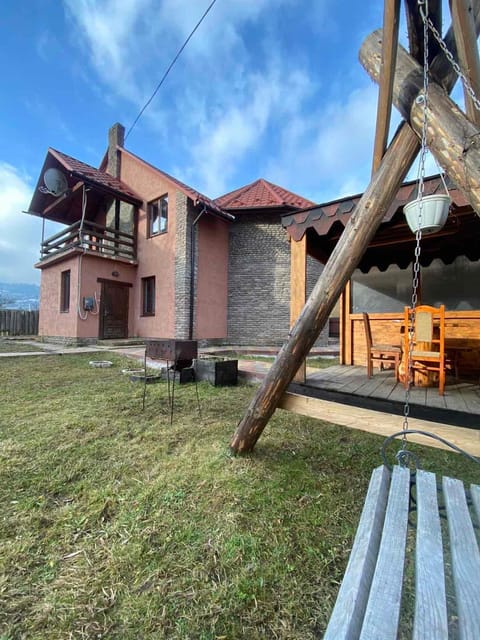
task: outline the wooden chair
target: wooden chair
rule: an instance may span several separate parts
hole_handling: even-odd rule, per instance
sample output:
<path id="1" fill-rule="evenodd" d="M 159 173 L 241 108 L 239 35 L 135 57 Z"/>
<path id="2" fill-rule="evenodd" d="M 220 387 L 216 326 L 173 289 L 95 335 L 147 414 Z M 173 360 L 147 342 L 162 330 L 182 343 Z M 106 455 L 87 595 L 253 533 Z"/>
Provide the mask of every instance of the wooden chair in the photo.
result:
<path id="1" fill-rule="evenodd" d="M 425 305 L 416 306 L 414 317 L 414 327 L 412 321 L 413 310 L 405 306 L 404 317 L 405 332 L 404 337 L 404 349 L 406 366 L 405 387 L 409 385 L 410 372 L 421 372 L 429 376 L 431 372 L 438 373 L 439 394 L 444 395 L 446 368 L 445 343 L 445 308 L 443 304 L 438 308 Z M 413 330 L 413 349 L 411 355 L 411 363 L 409 362 L 410 356 L 410 335 Z"/>
<path id="2" fill-rule="evenodd" d="M 373 365 L 374 361 L 380 361 L 380 369 L 383 369 L 383 364 L 394 364 L 395 374 L 396 381 L 398 378 L 398 371 L 401 355 L 401 347 L 396 345 L 382 344 L 373 343 L 370 325 L 369 317 L 367 313 L 362 313 L 365 333 L 367 352 L 367 374 L 370 379 L 373 373 Z"/>

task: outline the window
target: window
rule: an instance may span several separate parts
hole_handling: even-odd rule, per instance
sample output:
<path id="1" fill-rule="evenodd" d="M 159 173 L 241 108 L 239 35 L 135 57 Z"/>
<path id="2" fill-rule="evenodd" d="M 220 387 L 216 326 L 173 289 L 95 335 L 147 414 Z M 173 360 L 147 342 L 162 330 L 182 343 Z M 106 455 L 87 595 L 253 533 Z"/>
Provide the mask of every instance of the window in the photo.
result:
<path id="1" fill-rule="evenodd" d="M 168 195 L 164 195 L 158 199 L 149 203 L 148 206 L 148 235 L 149 237 L 167 232 L 168 214 Z"/>
<path id="2" fill-rule="evenodd" d="M 148 316 L 155 315 L 155 276 L 150 277 L 142 278 L 142 316 Z"/>
<path id="3" fill-rule="evenodd" d="M 60 312 L 68 312 L 70 305 L 70 269 L 65 271 L 61 272 L 61 280 L 60 303 Z"/>

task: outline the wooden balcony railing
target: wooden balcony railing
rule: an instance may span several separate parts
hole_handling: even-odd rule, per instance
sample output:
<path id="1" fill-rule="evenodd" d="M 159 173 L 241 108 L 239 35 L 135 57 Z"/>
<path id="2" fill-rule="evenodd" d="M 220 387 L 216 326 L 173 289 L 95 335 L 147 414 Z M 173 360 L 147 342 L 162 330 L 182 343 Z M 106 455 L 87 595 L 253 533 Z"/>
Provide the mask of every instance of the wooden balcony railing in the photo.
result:
<path id="1" fill-rule="evenodd" d="M 133 235 L 85 220 L 80 233 L 80 220 L 41 243 L 41 261 L 69 250 L 76 248 L 99 253 L 103 256 L 121 258 L 129 260 L 136 260 L 136 250 L 135 239 Z"/>

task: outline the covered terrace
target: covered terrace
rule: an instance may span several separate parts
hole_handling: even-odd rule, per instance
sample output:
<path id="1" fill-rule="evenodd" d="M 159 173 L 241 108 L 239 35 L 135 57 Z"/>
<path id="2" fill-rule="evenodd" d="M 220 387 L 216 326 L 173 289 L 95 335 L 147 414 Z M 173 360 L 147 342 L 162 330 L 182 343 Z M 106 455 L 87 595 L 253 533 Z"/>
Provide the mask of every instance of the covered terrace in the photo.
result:
<path id="1" fill-rule="evenodd" d="M 348 366 L 366 366 L 366 343 L 362 312 L 369 313 L 373 342 L 401 345 L 404 309 L 411 304 L 415 237 L 408 227 L 403 214 L 403 206 L 416 197 L 417 182 L 409 182 L 402 185 L 391 207 L 385 212 L 381 226 L 366 250 L 354 275 L 344 291 L 339 305 L 340 325 L 340 364 Z M 452 341 L 463 346 L 457 370 L 458 375 L 478 380 L 480 373 L 480 270 L 480 219 L 457 188 L 449 183 L 449 188 L 452 204 L 447 223 L 440 232 L 422 237 L 421 245 L 419 284 L 419 303 L 437 306 L 444 303 L 446 310 L 446 342 Z M 282 224 L 291 238 L 292 276 L 291 314 L 293 320 L 304 305 L 305 255 L 310 255 L 325 264 L 361 196 L 357 194 L 282 217 Z M 425 194 L 443 193 L 444 189 L 439 176 L 433 176 L 425 181 Z"/>
<path id="2" fill-rule="evenodd" d="M 367 376 L 367 355 L 363 313 L 368 313 L 374 342 L 403 345 L 404 307 L 411 305 L 415 238 L 404 219 L 403 206 L 416 197 L 416 182 L 402 184 L 393 204 L 384 214 L 383 221 L 368 247 L 340 299 L 340 358 L 337 366 L 319 370 L 301 368 L 279 404 L 281 408 L 378 433 L 401 429 L 405 398 L 405 386 L 396 380 L 393 369 L 374 370 L 372 379 Z M 425 236 L 421 243 L 419 301 L 436 306 L 445 304 L 445 344 L 463 345 L 457 354 L 455 370 L 448 370 L 445 395 L 439 396 L 438 387 L 412 387 L 409 393 L 411 428 L 426 429 L 461 445 L 480 450 L 480 435 L 478 419 L 480 412 L 480 256 L 480 220 L 458 189 L 448 183 L 452 204 L 447 223 L 440 232 Z M 291 240 L 292 271 L 291 286 L 291 316 L 292 324 L 305 304 L 306 254 L 326 263 L 361 196 L 357 194 L 282 217 L 282 222 Z M 426 194 L 443 192 L 440 178 L 435 176 L 426 180 Z"/>

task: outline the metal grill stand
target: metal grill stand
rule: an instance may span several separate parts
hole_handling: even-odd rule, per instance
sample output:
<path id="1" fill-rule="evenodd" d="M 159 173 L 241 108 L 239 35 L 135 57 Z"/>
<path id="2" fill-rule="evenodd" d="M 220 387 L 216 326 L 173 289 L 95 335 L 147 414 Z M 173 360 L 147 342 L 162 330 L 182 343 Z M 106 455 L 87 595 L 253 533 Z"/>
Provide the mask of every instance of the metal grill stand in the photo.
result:
<path id="1" fill-rule="evenodd" d="M 193 360 L 197 358 L 198 350 L 198 346 L 197 341 L 193 340 L 159 339 L 151 339 L 146 341 L 144 360 L 145 378 L 143 396 L 143 410 L 145 406 L 146 384 L 146 372 L 147 358 L 167 361 L 167 378 L 168 398 L 170 410 L 170 424 L 172 424 L 173 420 L 175 389 L 175 382 L 176 372 L 179 372 L 180 380 L 183 370 L 192 366 Z M 196 376 L 193 370 L 193 379 L 195 385 L 198 409 L 201 419 L 201 411 Z M 170 371 L 173 371 L 173 376 L 172 385 L 170 385 Z"/>

